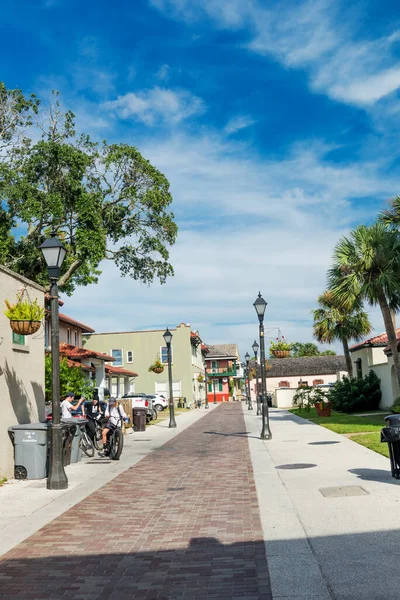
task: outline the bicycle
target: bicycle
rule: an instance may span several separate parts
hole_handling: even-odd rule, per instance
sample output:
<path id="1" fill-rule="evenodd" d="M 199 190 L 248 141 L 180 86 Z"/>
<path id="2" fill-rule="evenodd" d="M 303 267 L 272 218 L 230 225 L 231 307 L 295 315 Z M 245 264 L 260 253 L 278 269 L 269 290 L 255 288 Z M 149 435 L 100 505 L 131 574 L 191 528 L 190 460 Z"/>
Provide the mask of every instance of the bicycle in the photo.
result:
<path id="1" fill-rule="evenodd" d="M 82 451 L 87 457 L 92 458 L 94 457 L 95 449 L 93 442 L 89 436 L 85 428 L 82 432 L 80 442 L 80 446 L 82 450 Z"/>
<path id="2" fill-rule="evenodd" d="M 119 426 L 114 426 L 108 433 L 108 440 L 109 448 L 105 454 L 107 456 L 113 460 L 119 460 L 122 452 L 123 446 L 123 435 L 122 430 Z"/>

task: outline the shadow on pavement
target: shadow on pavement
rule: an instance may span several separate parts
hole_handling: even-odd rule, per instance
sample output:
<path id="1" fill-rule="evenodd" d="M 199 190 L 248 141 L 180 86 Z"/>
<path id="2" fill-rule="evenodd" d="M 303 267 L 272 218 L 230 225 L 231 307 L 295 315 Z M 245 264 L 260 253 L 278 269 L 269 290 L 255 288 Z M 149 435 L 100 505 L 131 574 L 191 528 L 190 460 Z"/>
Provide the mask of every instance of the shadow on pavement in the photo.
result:
<path id="1" fill-rule="evenodd" d="M 242 598 L 272 600 L 267 563 L 265 557 L 265 547 L 263 541 L 247 542 L 224 545 L 214 538 L 192 538 L 188 546 L 163 551 L 112 552 L 110 547 L 105 546 L 104 553 L 83 554 L 78 551 L 63 557 L 63 546 L 68 546 L 68 540 L 60 540 L 58 555 L 45 556 L 49 551 L 44 544 L 41 557 L 25 557 L 23 549 L 15 549 L 13 558 L 4 560 L 0 564 L 1 600 L 21 599 L 56 598 L 95 600 L 124 600 L 140 598 L 163 600 L 179 598 L 185 600 L 206 600 L 210 598 Z M 121 539 L 121 544 L 127 546 L 127 541 Z M 41 552 L 35 547 L 35 555 Z"/>
<path id="2" fill-rule="evenodd" d="M 361 468 L 353 469 L 349 469 L 349 472 L 356 475 L 360 479 L 367 481 L 371 481 L 382 482 L 386 484 L 390 483 L 394 485 L 400 485 L 400 481 L 392 477 L 391 474 L 389 464 L 388 466 L 388 470 L 372 469 Z"/>
<path id="3" fill-rule="evenodd" d="M 207 434 L 214 435 L 218 435 L 226 437 L 240 437 L 247 438 L 260 439 L 260 438 L 256 436 L 248 435 L 247 432 L 230 433 L 226 433 L 214 431 L 205 431 L 202 433 Z"/>

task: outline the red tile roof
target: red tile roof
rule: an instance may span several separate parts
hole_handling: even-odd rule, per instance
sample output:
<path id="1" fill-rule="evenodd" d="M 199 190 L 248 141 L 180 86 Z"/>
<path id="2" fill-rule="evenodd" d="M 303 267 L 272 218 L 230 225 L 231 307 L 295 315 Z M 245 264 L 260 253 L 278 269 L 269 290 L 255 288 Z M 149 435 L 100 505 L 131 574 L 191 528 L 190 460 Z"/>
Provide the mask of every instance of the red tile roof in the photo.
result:
<path id="1" fill-rule="evenodd" d="M 107 362 L 111 362 L 115 360 L 115 358 L 109 355 L 102 353 L 90 350 L 91 349 L 77 347 L 66 343 L 60 343 L 60 354 L 67 357 L 71 359 L 75 359 L 96 358 L 101 359 Z"/>
<path id="2" fill-rule="evenodd" d="M 85 365 L 81 363 L 67 358 L 67 361 L 68 367 L 78 367 L 82 368 L 82 370 L 94 373 L 95 372 L 95 368 L 91 366 Z"/>
<path id="3" fill-rule="evenodd" d="M 351 352 L 352 351 L 360 349 L 364 347 L 377 346 L 386 346 L 388 342 L 387 333 L 382 333 L 350 347 Z M 400 327 L 396 331 L 396 336 L 399 341 L 400 339 Z"/>
<path id="4" fill-rule="evenodd" d="M 59 317 L 60 321 L 73 325 L 78 328 L 82 329 L 82 331 L 90 333 L 94 333 L 94 329 L 84 324 L 73 319 L 62 313 L 59 313 Z"/>
<path id="5" fill-rule="evenodd" d="M 45 301 L 48 302 L 51 300 L 51 297 L 49 293 L 45 293 Z M 63 306 L 64 304 L 64 303 L 60 298 L 58 302 L 59 306 Z"/>
<path id="6" fill-rule="evenodd" d="M 128 376 L 137 377 L 138 375 L 137 373 L 121 367 L 118 367 L 110 365 L 106 365 L 105 370 L 107 374 L 112 375 L 124 375 Z"/>

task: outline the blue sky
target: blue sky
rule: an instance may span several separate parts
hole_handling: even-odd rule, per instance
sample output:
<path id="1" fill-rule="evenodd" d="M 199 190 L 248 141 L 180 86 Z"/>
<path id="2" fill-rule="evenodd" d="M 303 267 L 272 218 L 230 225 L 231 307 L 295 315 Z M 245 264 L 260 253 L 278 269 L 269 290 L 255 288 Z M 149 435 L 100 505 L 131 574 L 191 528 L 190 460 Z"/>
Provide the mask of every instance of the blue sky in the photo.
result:
<path id="1" fill-rule="evenodd" d="M 400 193 L 399 159 L 400 99 L 400 21 L 395 2 L 360 1 L 355 4 L 337 0 L 290 1 L 228 0 L 116 0 L 111 4 L 103 0 L 7 0 L 0 5 L 2 77 L 8 87 L 18 87 L 46 98 L 52 88 L 60 90 L 66 107 L 76 112 L 78 127 L 96 138 L 128 142 L 138 147 L 170 180 L 180 234 L 170 255 L 177 275 L 164 286 L 145 287 L 121 277 L 108 263 L 98 285 L 79 290 L 64 305 L 68 313 L 102 331 L 170 326 L 189 321 L 208 343 L 238 342 L 244 354 L 258 333 L 253 304 L 259 288 L 268 302 L 266 327 L 279 327 L 288 340 L 310 341 L 312 334 L 310 312 L 325 285 L 325 276 L 335 242 L 353 226 L 371 221 L 387 199 Z M 378 331 L 384 329 L 376 310 L 370 314 Z"/>

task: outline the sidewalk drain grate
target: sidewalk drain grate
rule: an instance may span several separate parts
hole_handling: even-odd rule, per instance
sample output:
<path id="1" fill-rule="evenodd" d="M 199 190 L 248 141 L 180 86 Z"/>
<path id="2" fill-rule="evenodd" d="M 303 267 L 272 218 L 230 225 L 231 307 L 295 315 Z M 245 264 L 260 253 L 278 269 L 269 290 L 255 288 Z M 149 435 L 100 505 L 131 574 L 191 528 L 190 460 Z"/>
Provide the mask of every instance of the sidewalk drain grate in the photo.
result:
<path id="1" fill-rule="evenodd" d="M 317 466 L 316 464 L 308 463 L 296 463 L 292 464 L 286 464 L 278 466 L 275 468 L 278 469 L 290 470 L 299 469 L 303 469 L 315 467 Z"/>
<path id="2" fill-rule="evenodd" d="M 317 442 L 311 442 L 307 445 L 325 445 L 338 444 L 342 442 L 338 441 L 319 441 Z"/>
<path id="3" fill-rule="evenodd" d="M 150 439 L 139 439 L 135 440 L 132 441 L 136 442 L 149 442 L 153 440 Z"/>
<path id="4" fill-rule="evenodd" d="M 180 491 L 185 490 L 185 487 L 170 487 L 165 489 L 167 490 L 165 491 Z"/>
<path id="5" fill-rule="evenodd" d="M 339 486 L 341 487 L 336 487 L 320 488 L 319 490 L 321 494 L 325 497 L 330 498 L 341 497 L 356 496 L 369 495 L 369 493 L 363 488 L 359 486 Z"/>

